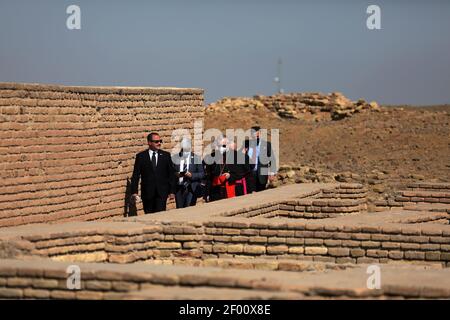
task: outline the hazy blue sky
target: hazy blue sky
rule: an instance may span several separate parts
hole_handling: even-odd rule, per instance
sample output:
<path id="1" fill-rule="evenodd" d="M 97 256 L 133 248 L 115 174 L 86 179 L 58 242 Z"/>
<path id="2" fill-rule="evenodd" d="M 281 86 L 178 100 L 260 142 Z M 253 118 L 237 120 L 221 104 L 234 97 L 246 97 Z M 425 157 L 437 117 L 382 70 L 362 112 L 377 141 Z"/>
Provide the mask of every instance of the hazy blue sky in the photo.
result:
<path id="1" fill-rule="evenodd" d="M 73 85 L 168 86 L 205 88 L 207 103 L 225 96 L 250 96 L 256 94 L 273 94 L 276 89 L 273 79 L 276 75 L 278 57 L 283 60 L 282 81 L 285 92 L 304 91 L 340 91 L 352 99 L 364 98 L 385 103 L 431 104 L 450 103 L 450 0 L 375 0 L 305 1 L 283 0 L 179 0 L 143 1 L 84 0 L 80 1 L 54 0 L 0 0 L 0 81 L 55 83 Z M 381 30 L 369 31 L 366 26 L 366 9 L 371 3 L 381 6 Z M 67 30 L 66 25 L 66 9 L 71 3 L 81 6 L 81 30 Z"/>

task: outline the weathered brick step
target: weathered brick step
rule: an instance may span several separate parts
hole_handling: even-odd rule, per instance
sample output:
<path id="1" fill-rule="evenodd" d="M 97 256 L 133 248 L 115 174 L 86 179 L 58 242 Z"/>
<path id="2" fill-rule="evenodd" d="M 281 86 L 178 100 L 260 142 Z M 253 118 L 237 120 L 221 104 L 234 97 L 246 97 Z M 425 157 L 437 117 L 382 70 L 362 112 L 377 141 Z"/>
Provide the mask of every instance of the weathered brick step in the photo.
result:
<path id="1" fill-rule="evenodd" d="M 421 182 L 417 183 L 411 183 L 407 185 L 408 190 L 421 191 L 437 191 L 450 192 L 450 183 L 448 182 L 434 183 L 428 182 L 430 183 L 424 182 Z"/>
<path id="2" fill-rule="evenodd" d="M 416 202 L 437 203 L 450 203 L 450 192 L 426 191 L 400 191 L 398 196 L 395 197 L 395 201 L 400 202 Z"/>
<path id="3" fill-rule="evenodd" d="M 273 299 L 292 300 L 305 299 L 304 295 L 300 293 L 290 292 L 273 292 L 260 290 L 229 288 L 197 287 L 185 287 L 177 286 L 173 287 L 161 286 L 152 286 L 145 290 L 132 292 L 124 295 L 120 298 L 128 300 L 210 300 L 269 300 Z"/>
<path id="4" fill-rule="evenodd" d="M 432 203 L 428 204 L 418 204 L 408 205 L 404 207 L 405 210 L 414 211 L 424 211 L 429 212 L 427 211 L 434 212 L 445 212 L 450 213 L 450 204 Z"/>

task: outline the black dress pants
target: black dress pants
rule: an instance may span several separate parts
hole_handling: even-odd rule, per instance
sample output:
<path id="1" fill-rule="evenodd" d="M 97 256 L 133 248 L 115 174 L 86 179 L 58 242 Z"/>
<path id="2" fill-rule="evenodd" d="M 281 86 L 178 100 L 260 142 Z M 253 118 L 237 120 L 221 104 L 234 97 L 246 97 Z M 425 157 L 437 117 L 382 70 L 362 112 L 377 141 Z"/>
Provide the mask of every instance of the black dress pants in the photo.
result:
<path id="1" fill-rule="evenodd" d="M 167 196 L 163 197 L 162 197 L 157 194 L 155 194 L 152 198 L 148 198 L 142 199 L 143 205 L 143 207 L 145 214 L 153 213 L 157 212 L 164 211 L 166 210 Z"/>
<path id="2" fill-rule="evenodd" d="M 254 187 L 253 191 L 260 192 L 258 191 L 262 191 L 266 189 L 267 182 L 263 184 L 260 183 L 259 178 L 256 172 L 254 172 L 253 175 L 254 183 Z"/>

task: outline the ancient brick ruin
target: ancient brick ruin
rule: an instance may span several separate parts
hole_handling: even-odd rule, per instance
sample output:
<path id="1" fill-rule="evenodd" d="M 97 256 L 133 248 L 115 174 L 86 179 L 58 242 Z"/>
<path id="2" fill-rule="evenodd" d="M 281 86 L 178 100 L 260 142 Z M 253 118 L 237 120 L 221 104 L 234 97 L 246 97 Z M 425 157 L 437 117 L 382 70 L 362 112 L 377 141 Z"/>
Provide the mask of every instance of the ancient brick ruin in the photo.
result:
<path id="1" fill-rule="evenodd" d="M 127 182 L 134 162 L 134 155 L 146 148 L 146 135 L 150 130 L 159 132 L 164 142 L 164 149 L 172 149 L 171 135 L 173 130 L 183 128 L 193 133 L 194 119 L 203 119 L 203 89 L 157 88 L 93 87 L 73 87 L 49 85 L 0 83 L 0 172 L 1 176 L 0 193 L 0 227 L 42 222 L 81 220 L 96 220 L 125 215 Z"/>
<path id="2" fill-rule="evenodd" d="M 0 298 L 77 299 L 241 299 L 379 298 L 450 298 L 450 183 L 417 183 L 399 191 L 395 198 L 377 203 L 377 210 L 368 210 L 366 186 L 353 183 L 303 183 L 288 185 L 245 196 L 149 215 L 123 216 L 126 179 L 130 175 L 134 153 L 142 148 L 143 132 L 151 125 L 168 137 L 178 121 L 188 127 L 193 116 L 201 116 L 202 92 L 196 89 L 69 88 L 27 85 L 23 86 L 2 84 L 2 158 L 9 161 L 2 163 L 0 250 Z M 59 154 L 72 155 L 83 151 L 69 149 L 79 144 L 98 150 L 85 158 L 107 164 L 77 164 L 80 158 L 46 159 Z M 67 286 L 68 266 L 77 265 L 81 271 L 81 288 L 73 290 Z M 375 264 L 381 268 L 381 288 L 372 288 L 367 285 L 368 267 Z M 47 97 L 57 94 L 56 106 L 46 107 L 56 115 L 35 115 L 32 111 L 45 111 L 39 106 L 51 104 Z M 109 193 L 102 193 L 103 186 L 117 197 L 108 202 L 86 206 L 85 200 L 109 199 Z M 72 170 L 64 171 L 61 181 L 52 179 L 64 166 L 58 168 L 57 163 L 69 165 Z M 166 110 L 174 110 L 174 104 L 183 108 L 183 116 L 164 114 Z M 65 122 L 57 122 L 64 112 L 80 112 L 87 113 L 68 116 Z M 72 107 L 57 107 L 66 100 L 75 103 Z M 147 106 L 155 105 L 156 114 L 145 111 Z M 63 128 L 57 133 L 55 127 L 72 125 L 78 129 Z M 102 177 L 113 177 L 116 182 L 104 182 Z M 96 208 L 92 213 L 84 211 L 83 206 Z M 65 133 L 64 138 L 45 136 Z M 81 138 L 71 138 L 77 129 Z M 59 207 L 51 207 L 55 201 L 60 201 Z M 105 136 L 94 135 L 104 129 Z M 116 161 L 123 161 L 120 170 Z M 113 150 L 117 155 L 104 154 Z M 87 184 L 78 186 L 76 180 Z"/>

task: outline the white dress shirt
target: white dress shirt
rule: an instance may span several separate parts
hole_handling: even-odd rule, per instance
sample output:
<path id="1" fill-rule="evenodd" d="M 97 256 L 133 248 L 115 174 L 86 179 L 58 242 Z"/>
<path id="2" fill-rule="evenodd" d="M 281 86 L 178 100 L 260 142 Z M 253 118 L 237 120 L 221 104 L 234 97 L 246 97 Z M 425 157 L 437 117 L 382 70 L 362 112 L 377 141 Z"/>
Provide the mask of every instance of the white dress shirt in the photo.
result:
<path id="1" fill-rule="evenodd" d="M 158 161 L 158 151 L 153 151 L 150 149 L 149 148 L 150 163 L 152 160 L 153 152 L 155 153 L 156 162 L 155 166 L 157 165 Z"/>
<path id="2" fill-rule="evenodd" d="M 183 172 L 183 169 L 186 162 L 186 166 L 187 170 L 189 170 L 190 160 L 191 156 L 190 155 L 186 158 L 182 158 L 180 159 L 180 163 L 179 172 Z M 180 185 L 183 184 L 183 177 L 180 177 L 179 179 L 179 183 Z"/>

